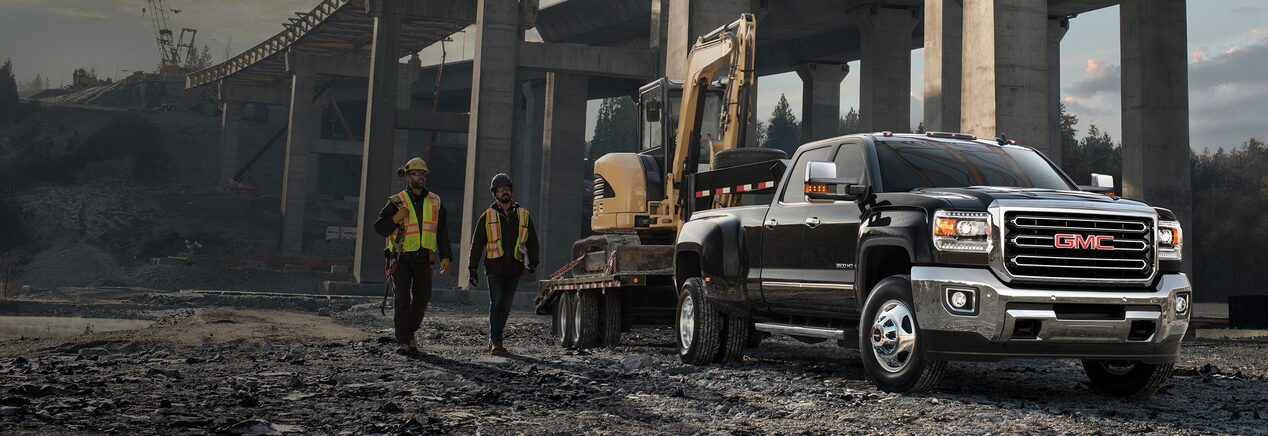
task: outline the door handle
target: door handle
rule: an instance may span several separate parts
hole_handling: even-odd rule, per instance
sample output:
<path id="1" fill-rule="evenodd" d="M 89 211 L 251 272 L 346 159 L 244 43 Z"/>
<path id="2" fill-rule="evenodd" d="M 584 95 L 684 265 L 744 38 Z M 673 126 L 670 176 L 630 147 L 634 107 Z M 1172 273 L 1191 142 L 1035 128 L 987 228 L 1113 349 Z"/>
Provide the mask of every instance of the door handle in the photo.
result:
<path id="1" fill-rule="evenodd" d="M 770 219 L 765 222 L 765 228 L 768 229 L 774 229 L 778 224 L 776 220 L 774 219 Z"/>
<path id="2" fill-rule="evenodd" d="M 810 217 L 805 219 L 805 225 L 811 228 L 815 228 L 816 227 L 820 224 L 820 220 L 816 217 Z"/>

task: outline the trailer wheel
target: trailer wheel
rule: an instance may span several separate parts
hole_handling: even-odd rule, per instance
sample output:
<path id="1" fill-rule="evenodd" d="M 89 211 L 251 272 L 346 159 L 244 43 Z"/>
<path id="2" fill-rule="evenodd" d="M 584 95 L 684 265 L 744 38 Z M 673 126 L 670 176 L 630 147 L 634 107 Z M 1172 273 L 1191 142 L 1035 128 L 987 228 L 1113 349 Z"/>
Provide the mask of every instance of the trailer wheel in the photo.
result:
<path id="1" fill-rule="evenodd" d="M 859 327 L 860 354 L 866 375 L 881 390 L 898 393 L 918 393 L 927 391 L 937 384 L 946 366 L 946 361 L 932 360 L 926 356 L 923 336 L 913 308 L 910 276 L 902 275 L 885 278 L 875 285 L 865 302 Z"/>
<path id="2" fill-rule="evenodd" d="M 752 328 L 752 321 L 748 316 L 733 314 L 726 314 L 722 316 L 725 320 L 721 339 L 720 350 L 714 361 L 721 363 L 742 361 L 749 341 L 749 335 Z"/>
<path id="3" fill-rule="evenodd" d="M 703 296 L 703 281 L 697 276 L 686 280 L 679 294 L 676 316 L 677 345 L 682 362 L 694 365 L 706 365 L 712 363 L 719 350 L 719 336 L 722 326 L 723 318 Z"/>
<path id="4" fill-rule="evenodd" d="M 608 289 L 604 291 L 602 301 L 603 305 L 602 332 L 602 345 L 609 347 L 618 345 L 623 327 L 623 320 L 621 316 L 621 292 L 617 289 Z"/>
<path id="5" fill-rule="evenodd" d="M 573 305 L 573 292 L 562 292 L 555 305 L 555 313 L 554 317 L 555 335 L 557 344 L 562 348 L 566 349 L 573 348 L 574 346 Z"/>
<path id="6" fill-rule="evenodd" d="M 601 294 L 596 290 L 583 290 L 576 292 L 574 311 L 574 346 L 579 349 L 592 348 L 599 345 L 602 339 Z"/>
<path id="7" fill-rule="evenodd" d="M 1084 359 L 1082 364 L 1094 390 L 1109 395 L 1139 399 L 1147 399 L 1159 390 L 1169 378 L 1174 368 L 1174 364 L 1148 364 L 1137 361 L 1109 361 Z"/>

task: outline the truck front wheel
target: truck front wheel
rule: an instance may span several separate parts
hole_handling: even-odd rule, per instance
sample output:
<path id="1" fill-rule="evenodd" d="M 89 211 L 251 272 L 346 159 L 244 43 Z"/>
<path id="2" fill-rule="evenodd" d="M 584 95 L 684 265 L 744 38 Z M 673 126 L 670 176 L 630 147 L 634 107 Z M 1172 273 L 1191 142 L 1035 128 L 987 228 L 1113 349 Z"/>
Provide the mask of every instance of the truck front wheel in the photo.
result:
<path id="1" fill-rule="evenodd" d="M 1159 390 L 1169 378 L 1174 368 L 1174 364 L 1148 364 L 1137 361 L 1082 360 L 1082 364 L 1094 390 L 1109 395 L 1139 399 L 1147 399 Z"/>
<path id="2" fill-rule="evenodd" d="M 945 361 L 930 360 L 925 356 L 923 340 L 912 302 L 910 275 L 901 275 L 886 278 L 877 283 L 867 297 L 859 327 L 860 355 L 867 376 L 877 387 L 887 392 L 906 393 L 924 392 L 935 386 L 941 377 L 946 365 Z"/>
<path id="3" fill-rule="evenodd" d="M 675 321 L 678 348 L 681 360 L 685 363 L 693 365 L 705 365 L 712 363 L 719 350 L 719 342 L 723 318 L 703 296 L 703 283 L 700 278 L 694 277 L 686 280 L 679 295 Z"/>

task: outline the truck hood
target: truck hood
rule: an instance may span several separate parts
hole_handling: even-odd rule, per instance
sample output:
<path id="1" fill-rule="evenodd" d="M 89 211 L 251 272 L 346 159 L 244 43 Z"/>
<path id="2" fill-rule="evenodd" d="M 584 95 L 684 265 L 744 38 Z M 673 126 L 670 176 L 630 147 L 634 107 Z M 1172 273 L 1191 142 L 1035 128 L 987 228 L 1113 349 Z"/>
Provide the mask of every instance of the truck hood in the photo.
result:
<path id="1" fill-rule="evenodd" d="M 910 192 L 913 194 L 935 198 L 946 201 L 951 207 L 974 210 L 984 210 L 994 202 L 999 201 L 1015 204 L 1020 204 L 1031 201 L 1038 203 L 1058 202 L 1072 206 L 1082 205 L 1085 207 L 1101 209 L 1114 209 L 1118 208 L 1138 210 L 1154 210 L 1151 206 L 1139 201 L 1107 196 L 1102 194 L 1082 191 L 1075 191 L 983 186 L 979 187 L 951 188 L 930 188 L 920 189 Z"/>

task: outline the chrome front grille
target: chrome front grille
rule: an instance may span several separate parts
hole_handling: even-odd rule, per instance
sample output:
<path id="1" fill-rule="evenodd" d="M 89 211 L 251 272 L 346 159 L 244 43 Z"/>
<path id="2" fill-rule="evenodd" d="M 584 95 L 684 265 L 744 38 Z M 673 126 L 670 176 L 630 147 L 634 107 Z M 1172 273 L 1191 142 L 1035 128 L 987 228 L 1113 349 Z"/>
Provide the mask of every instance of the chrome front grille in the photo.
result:
<path id="1" fill-rule="evenodd" d="M 1151 280 L 1157 266 L 1155 253 L 1154 228 L 1153 218 L 1092 213 L 1026 211 L 1005 211 L 1002 229 L 1003 266 L 1012 278 L 1024 281 L 1114 283 L 1141 282 Z"/>

